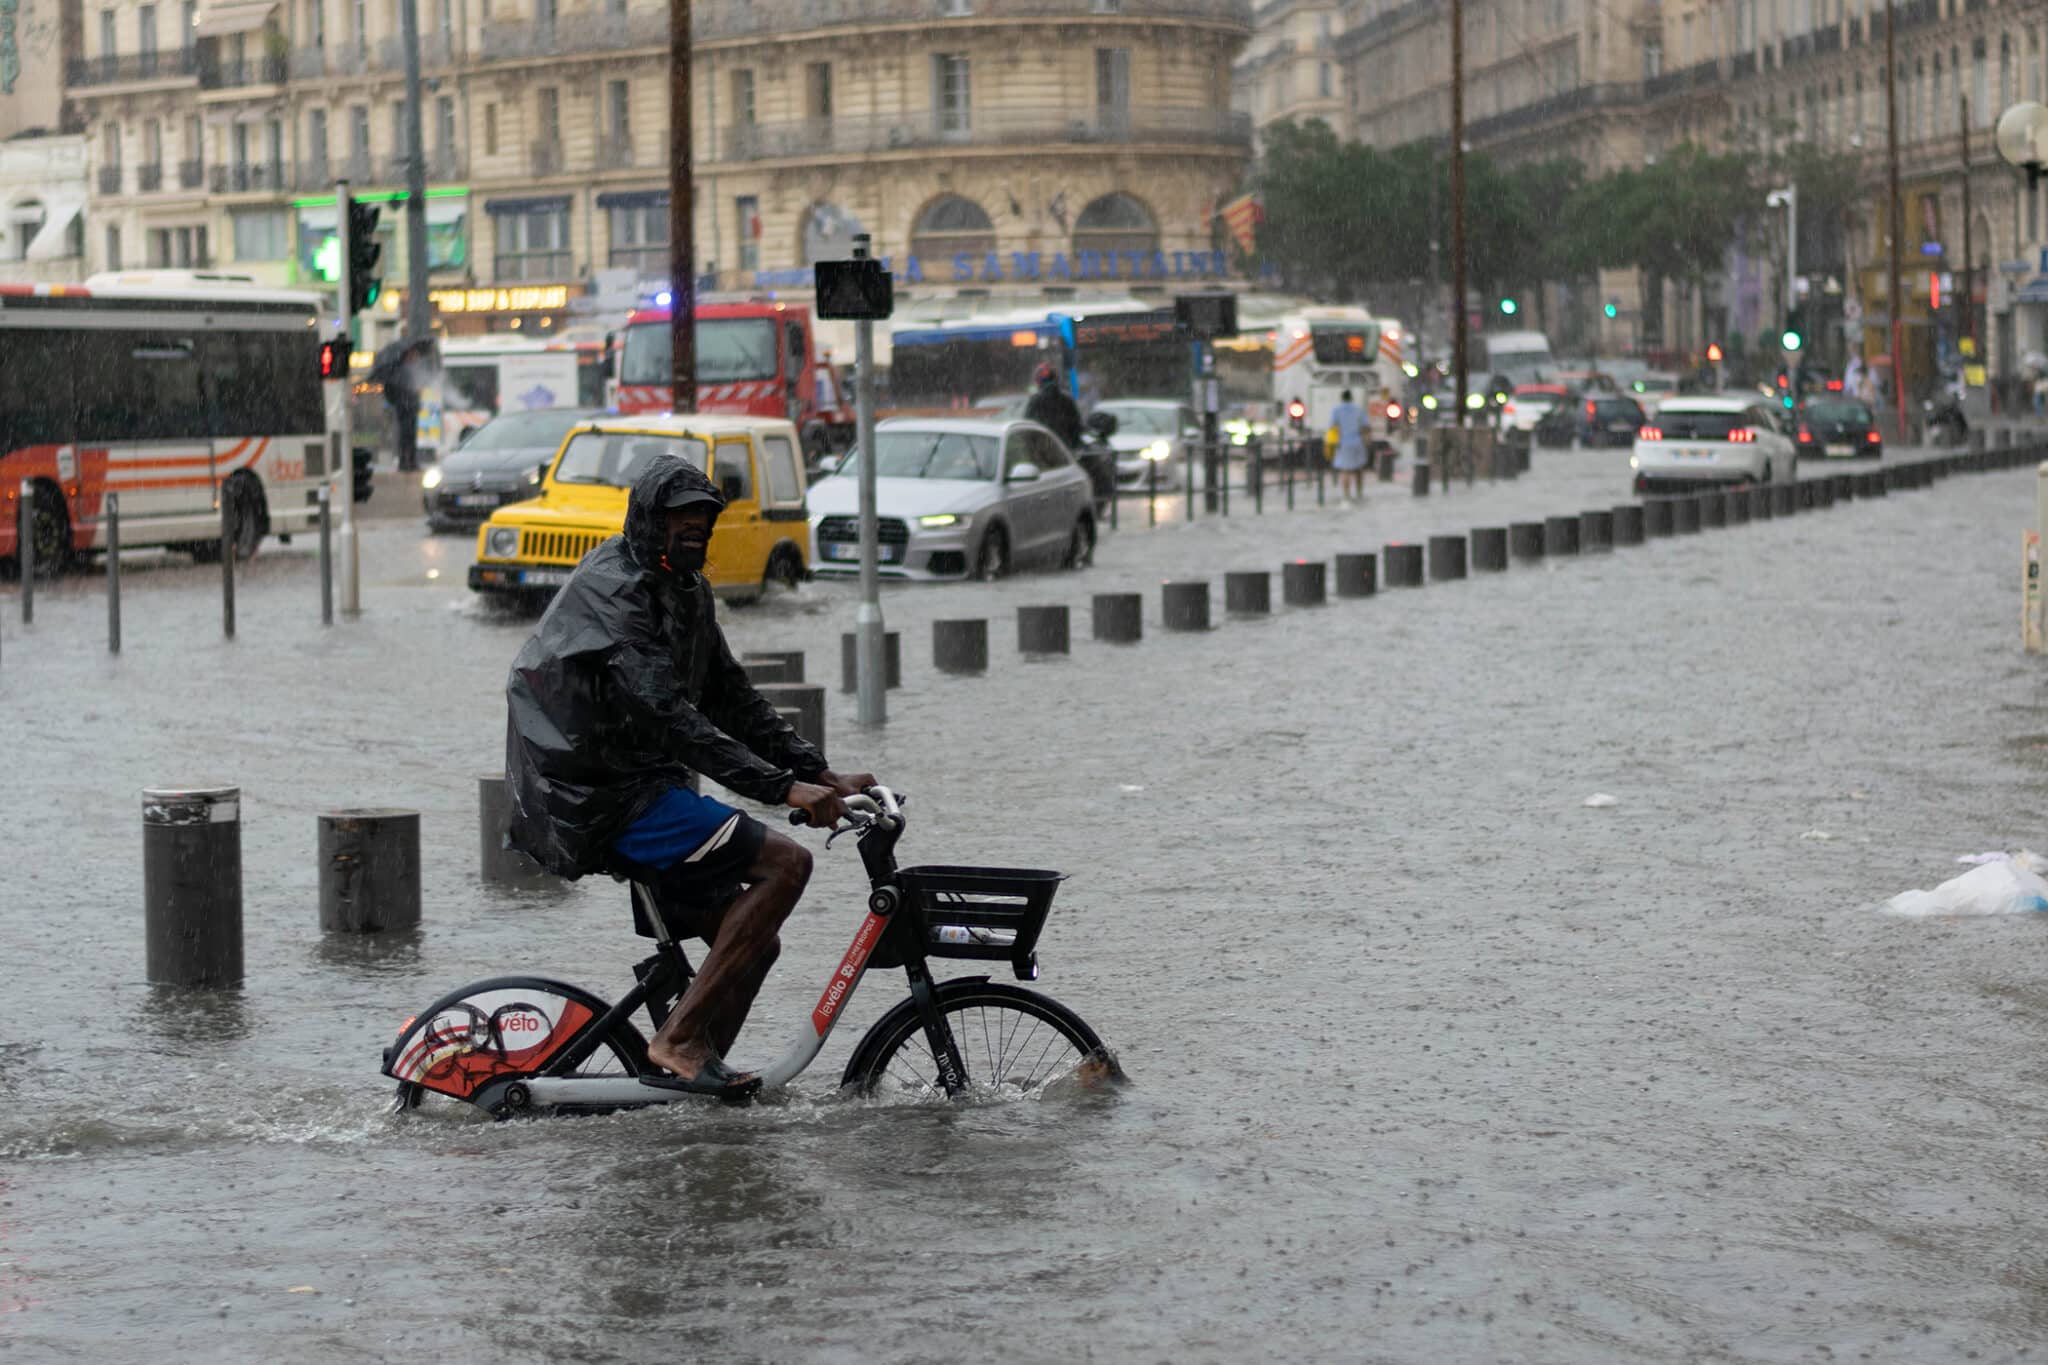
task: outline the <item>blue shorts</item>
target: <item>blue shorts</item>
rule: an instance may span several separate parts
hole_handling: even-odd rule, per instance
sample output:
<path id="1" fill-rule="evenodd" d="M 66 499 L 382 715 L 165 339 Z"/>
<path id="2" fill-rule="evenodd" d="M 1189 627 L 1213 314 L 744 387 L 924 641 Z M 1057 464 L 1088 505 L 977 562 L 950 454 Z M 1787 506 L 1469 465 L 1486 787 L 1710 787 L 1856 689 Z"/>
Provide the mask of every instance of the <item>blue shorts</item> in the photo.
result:
<path id="1" fill-rule="evenodd" d="M 663 793 L 612 845 L 612 869 L 653 888 L 666 920 L 678 937 L 699 936 L 709 939 L 715 934 L 717 921 L 757 859 L 767 835 L 766 827 L 754 818 L 719 801 L 684 788 L 672 788 Z M 636 905 L 636 928 L 643 934 L 652 935 Z"/>

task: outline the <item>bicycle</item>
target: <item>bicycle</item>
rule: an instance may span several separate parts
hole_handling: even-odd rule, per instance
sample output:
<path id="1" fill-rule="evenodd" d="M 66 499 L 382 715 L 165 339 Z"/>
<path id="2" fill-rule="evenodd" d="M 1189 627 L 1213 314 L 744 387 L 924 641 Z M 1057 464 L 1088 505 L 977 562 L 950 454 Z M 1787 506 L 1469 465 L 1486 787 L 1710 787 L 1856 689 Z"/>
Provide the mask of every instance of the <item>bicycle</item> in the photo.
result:
<path id="1" fill-rule="evenodd" d="M 846 800 L 850 823 L 827 838 L 854 832 L 871 885 L 865 918 L 787 1051 L 761 1071 L 763 1092 L 784 1088 L 813 1062 L 869 968 L 902 967 L 911 993 L 870 1026 L 845 1066 L 840 1087 L 863 1096 L 953 1097 L 978 1092 L 1037 1094 L 1066 1079 L 1090 1088 L 1123 1080 L 1116 1057 L 1076 1013 L 1040 992 L 978 976 L 934 980 L 929 958 L 1007 961 L 1018 981 L 1037 980 L 1036 945 L 1062 874 L 1047 870 L 938 866 L 897 867 L 895 849 L 907 826 L 898 797 L 884 786 Z M 600 1112 L 706 1098 L 663 1088 L 632 1015 L 643 1007 L 657 1030 L 694 976 L 649 886 L 636 880 L 630 890 L 656 938 L 656 952 L 635 966 L 635 985 L 614 1005 L 570 983 L 528 974 L 489 978 L 463 986 L 408 1020 L 383 1055 L 383 1073 L 398 1082 L 394 1111 L 420 1108 L 430 1093 L 465 1101 L 498 1118 L 550 1112 Z"/>

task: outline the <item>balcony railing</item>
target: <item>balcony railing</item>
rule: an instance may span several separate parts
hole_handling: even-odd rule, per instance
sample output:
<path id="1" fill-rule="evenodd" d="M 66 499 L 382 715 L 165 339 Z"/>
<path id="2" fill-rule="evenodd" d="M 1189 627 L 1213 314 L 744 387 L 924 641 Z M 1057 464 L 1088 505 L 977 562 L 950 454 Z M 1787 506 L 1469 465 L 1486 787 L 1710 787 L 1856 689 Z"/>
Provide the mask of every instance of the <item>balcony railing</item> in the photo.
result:
<path id="1" fill-rule="evenodd" d="M 302 161 L 297 166 L 293 184 L 295 189 L 301 192 L 309 192 L 330 189 L 336 177 L 334 167 L 323 157 Z"/>
<path id="2" fill-rule="evenodd" d="M 843 25 L 941 22 L 951 19 L 1007 20 L 1044 18 L 1074 20 L 1098 15 L 1149 19 L 1218 22 L 1249 30 L 1252 25 L 1252 0 L 698 0 L 692 10 L 694 38 L 707 39 L 788 33 Z"/>
<path id="3" fill-rule="evenodd" d="M 479 52 L 484 59 L 506 59 L 616 50 L 663 45 L 668 41 L 669 23 L 667 12 L 638 10 L 622 14 L 585 14 L 564 16 L 551 22 L 517 24 L 496 22 L 483 29 Z"/>
<path id="4" fill-rule="evenodd" d="M 454 60 L 456 45 L 451 34 L 442 32 L 422 32 L 419 41 L 421 65 L 423 69 L 446 67 Z M 378 69 L 388 71 L 402 71 L 404 67 L 404 45 L 401 37 L 391 36 L 380 41 L 376 51 L 376 65 Z"/>
<path id="5" fill-rule="evenodd" d="M 836 156 L 947 145 L 999 146 L 1054 142 L 1112 144 L 1153 143 L 1250 145 L 1253 125 L 1249 114 L 1200 108 L 1154 106 L 1086 111 L 1052 106 L 1029 108 L 1000 108 L 975 111 L 967 128 L 949 127 L 931 110 L 870 117 L 842 117 L 739 126 L 728 131 L 724 149 L 726 160 L 743 161 L 796 157 Z"/>
<path id="6" fill-rule="evenodd" d="M 544 139 L 534 142 L 530 149 L 530 171 L 537 176 L 550 176 L 559 174 L 564 170 L 565 162 L 563 147 L 559 140 Z"/>
<path id="7" fill-rule="evenodd" d="M 144 164 L 137 167 L 137 186 L 139 192 L 154 192 L 161 188 L 163 180 L 163 168 L 161 162 L 153 164 Z"/>
<path id="8" fill-rule="evenodd" d="M 97 177 L 98 191 L 103 195 L 117 195 L 122 192 L 123 170 L 120 166 L 106 166 L 99 169 Z"/>
<path id="9" fill-rule="evenodd" d="M 240 163 L 215 166 L 212 171 L 211 188 L 213 193 L 246 193 L 284 190 L 289 186 L 283 162 L 263 163 Z"/>
<path id="10" fill-rule="evenodd" d="M 601 137 L 597 144 L 597 164 L 600 169 L 617 169 L 635 166 L 635 150 L 631 137 L 617 134 Z"/>
<path id="11" fill-rule="evenodd" d="M 197 189 L 203 184 L 203 162 L 198 159 L 180 160 L 178 164 L 177 180 L 180 189 Z"/>
<path id="12" fill-rule="evenodd" d="M 667 274 L 670 262 L 668 245 L 663 244 L 652 246 L 611 248 L 608 255 L 608 265 L 614 269 L 634 269 L 644 277 L 657 277 Z"/>
<path id="13" fill-rule="evenodd" d="M 354 43 L 339 43 L 294 49 L 289 56 L 289 72 L 292 80 L 309 80 L 329 76 L 361 75 L 369 70 L 369 52 L 365 46 Z"/>
<path id="14" fill-rule="evenodd" d="M 74 88 L 188 78 L 196 72 L 195 53 L 189 49 L 150 53 L 73 59 L 66 64 L 66 83 Z"/>
<path id="15" fill-rule="evenodd" d="M 263 85 L 283 85 L 289 76 L 289 62 L 284 55 L 272 55 L 244 61 L 226 61 L 199 66 L 201 89 L 229 89 Z"/>
<path id="16" fill-rule="evenodd" d="M 545 283 L 566 281 L 572 278 L 574 271 L 572 253 L 566 250 L 515 255 L 499 255 L 495 260 L 495 283 Z"/>

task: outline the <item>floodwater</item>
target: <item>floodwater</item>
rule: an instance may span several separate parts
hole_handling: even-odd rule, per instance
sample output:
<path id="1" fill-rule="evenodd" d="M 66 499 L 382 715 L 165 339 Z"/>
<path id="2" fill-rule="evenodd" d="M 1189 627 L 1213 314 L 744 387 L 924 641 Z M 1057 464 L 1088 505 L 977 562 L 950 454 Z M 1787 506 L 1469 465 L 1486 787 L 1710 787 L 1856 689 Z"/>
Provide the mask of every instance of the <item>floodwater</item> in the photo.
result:
<path id="1" fill-rule="evenodd" d="M 542 971 L 615 994 L 640 951 L 612 882 L 545 895 L 479 885 L 473 776 L 498 762 L 503 674 L 528 625 L 468 601 L 465 539 L 424 540 L 406 519 L 367 523 L 364 617 L 323 631 L 307 547 L 268 548 L 242 579 L 239 639 L 219 638 L 216 574 L 138 555 L 128 578 L 126 652 L 109 658 L 96 579 L 45 588 L 29 631 L 2 598 L 0 854 L 0 1355 L 11 1361 L 152 1359 L 1277 1360 L 1619 1362 L 2022 1359 L 2048 1352 L 2048 1282 L 2035 1247 L 2048 1209 L 2039 1120 L 2048 1015 L 2040 917 L 1902 922 L 1872 904 L 1952 875 L 1956 855 L 2042 841 L 2048 698 L 2018 639 L 2019 536 L 2032 514 L 2031 474 L 1960 475 L 1919 493 L 1172 637 L 1157 631 L 1157 581 L 1621 500 L 1620 456 L 1562 455 L 1518 483 L 1424 500 L 1376 487 L 1370 505 L 1121 533 L 1088 573 L 889 593 L 907 672 L 886 729 L 864 734 L 835 690 L 828 751 L 913 793 L 904 860 L 1054 866 L 1069 872 L 1041 947 L 1044 990 L 1077 1009 L 1118 1049 L 1133 1082 L 1117 1094 L 954 1106 L 871 1105 L 835 1095 L 838 1067 L 901 985 L 871 975 L 813 1071 L 772 1102 L 518 1123 L 387 1115 L 377 1056 L 404 1019 L 449 986 L 509 969 Z M 139 788 L 221 781 L 243 786 L 248 984 L 232 995 L 159 994 L 143 982 Z M 323 941 L 316 923 L 315 814 L 358 803 L 423 812 L 426 925 L 415 936 Z M 863 884 L 846 843 L 826 853 L 737 1059 L 778 1052 L 853 933 Z M 1149 636 L 1131 648 L 1092 644 L 1079 610 L 1071 659 L 1020 662 L 1008 624 L 1015 605 L 1144 588 Z M 818 585 L 725 617 L 736 648 L 801 648 L 830 685 L 854 590 Z M 993 617 L 988 677 L 933 675 L 929 620 Z"/>

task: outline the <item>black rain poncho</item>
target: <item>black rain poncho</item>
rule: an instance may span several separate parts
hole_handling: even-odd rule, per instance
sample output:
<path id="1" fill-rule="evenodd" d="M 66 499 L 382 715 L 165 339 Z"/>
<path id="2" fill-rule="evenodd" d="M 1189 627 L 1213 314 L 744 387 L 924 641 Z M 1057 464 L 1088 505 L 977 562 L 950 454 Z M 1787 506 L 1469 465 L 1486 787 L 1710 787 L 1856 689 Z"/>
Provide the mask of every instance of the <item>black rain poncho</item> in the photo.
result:
<path id="1" fill-rule="evenodd" d="M 525 852 L 554 874 L 573 878 L 603 869 L 611 844 L 664 790 L 684 784 L 693 770 L 754 801 L 780 803 L 795 779 L 812 780 L 826 767 L 825 760 L 754 690 L 716 623 L 712 592 L 699 573 L 681 581 L 659 567 L 666 542 L 666 506 L 695 492 L 717 508 L 724 504 L 706 476 L 680 458 L 660 457 L 634 482 L 623 532 L 590 551 L 563 587 L 514 662 L 508 682 L 507 777 L 511 816 L 506 846 Z"/>

